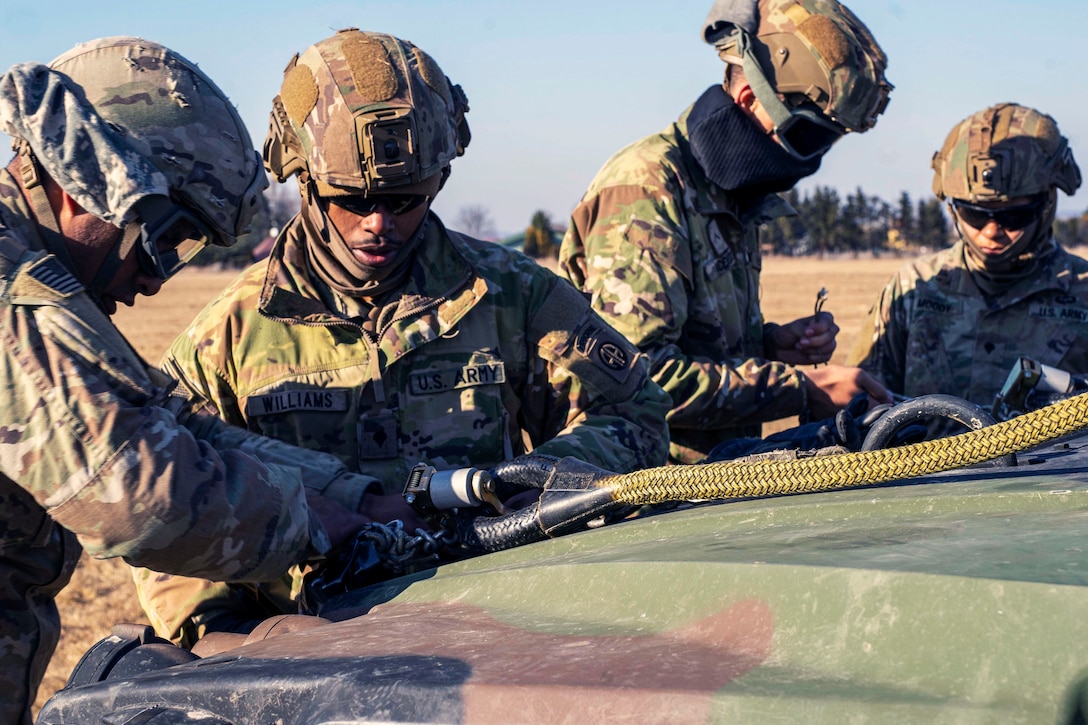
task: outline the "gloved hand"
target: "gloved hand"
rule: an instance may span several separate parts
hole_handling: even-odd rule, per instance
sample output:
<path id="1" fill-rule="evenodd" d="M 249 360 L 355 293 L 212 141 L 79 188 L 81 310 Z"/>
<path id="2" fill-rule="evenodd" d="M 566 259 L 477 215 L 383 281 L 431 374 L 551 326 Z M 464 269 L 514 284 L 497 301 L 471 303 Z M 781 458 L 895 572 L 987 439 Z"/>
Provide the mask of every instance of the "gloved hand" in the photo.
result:
<path id="1" fill-rule="evenodd" d="M 362 499 L 357 512 L 371 521 L 384 524 L 390 523 L 395 520 L 400 520 L 405 530 L 413 533 L 421 529 L 429 532 L 434 528 L 427 519 L 422 516 L 405 501 L 402 494 L 366 494 Z"/>
<path id="2" fill-rule="evenodd" d="M 309 507 L 324 527 L 331 549 L 337 549 L 354 536 L 357 531 L 371 521 L 361 514 L 349 510 L 333 500 L 322 496 L 310 490 L 306 490 L 306 498 Z"/>
<path id="3" fill-rule="evenodd" d="M 771 435 L 766 438 L 744 438 L 725 441 L 714 448 L 703 462 L 706 463 L 740 459 L 749 456 L 762 454 L 773 451 L 804 451 L 840 447 L 848 451 L 860 451 L 866 428 L 862 430 L 859 421 L 869 407 L 869 399 L 864 392 L 853 398 L 845 407 L 829 418 L 797 426 Z M 882 406 L 881 410 L 886 410 L 888 406 Z"/>

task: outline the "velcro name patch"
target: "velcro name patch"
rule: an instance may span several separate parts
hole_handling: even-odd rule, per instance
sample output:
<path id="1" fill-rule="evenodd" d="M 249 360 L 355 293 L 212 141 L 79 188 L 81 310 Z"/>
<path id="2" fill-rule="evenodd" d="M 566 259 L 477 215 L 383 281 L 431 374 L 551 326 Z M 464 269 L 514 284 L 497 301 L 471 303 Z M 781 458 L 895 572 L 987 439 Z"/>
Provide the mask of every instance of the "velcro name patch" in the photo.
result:
<path id="1" fill-rule="evenodd" d="M 246 402 L 246 412 L 249 417 L 297 412 L 338 412 L 347 411 L 349 404 L 347 391 L 319 390 L 287 390 L 249 397 Z"/>

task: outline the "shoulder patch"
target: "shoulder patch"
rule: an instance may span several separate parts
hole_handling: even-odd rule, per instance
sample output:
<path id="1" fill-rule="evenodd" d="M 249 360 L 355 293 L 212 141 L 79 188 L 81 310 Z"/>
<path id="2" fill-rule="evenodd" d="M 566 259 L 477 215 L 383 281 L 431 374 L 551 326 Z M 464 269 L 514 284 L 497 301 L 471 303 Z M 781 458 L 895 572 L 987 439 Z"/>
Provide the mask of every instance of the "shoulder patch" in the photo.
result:
<path id="1" fill-rule="evenodd" d="M 579 291 L 565 281 L 560 281 L 537 312 L 530 325 L 529 332 L 536 340 L 542 357 L 570 371 L 574 376 L 584 380 L 611 402 L 617 402 L 631 398 L 644 383 L 646 372 L 637 349 L 589 307 L 589 302 Z"/>
<path id="2" fill-rule="evenodd" d="M 48 256 L 31 265 L 25 273 L 40 284 L 54 292 L 61 297 L 68 297 L 84 290 L 83 286 L 54 256 Z"/>
<path id="3" fill-rule="evenodd" d="M 634 366 L 637 355 L 616 332 L 594 313 L 586 316 L 571 336 L 572 354 L 566 356 L 572 361 L 579 356 L 599 369 L 603 370 L 619 384 L 625 383 Z"/>

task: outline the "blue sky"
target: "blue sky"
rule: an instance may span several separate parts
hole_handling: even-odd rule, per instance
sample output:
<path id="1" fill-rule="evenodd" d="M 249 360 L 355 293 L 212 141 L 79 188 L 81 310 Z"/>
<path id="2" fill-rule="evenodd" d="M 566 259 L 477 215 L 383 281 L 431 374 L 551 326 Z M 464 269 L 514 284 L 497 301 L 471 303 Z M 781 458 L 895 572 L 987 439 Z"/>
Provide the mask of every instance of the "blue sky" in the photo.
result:
<path id="1" fill-rule="evenodd" d="M 0 71 L 21 61 L 47 61 L 79 42 L 106 35 L 138 35 L 168 45 L 199 64 L 235 102 L 258 147 L 264 139 L 270 101 L 278 90 L 284 66 L 294 53 L 346 26 L 386 32 L 411 40 L 430 53 L 469 96 L 473 140 L 434 207 L 450 223 L 466 205 L 486 206 L 500 233 L 521 231 L 538 208 L 563 222 L 598 168 L 615 150 L 640 137 L 660 130 L 721 76 L 722 64 L 699 34 L 712 0 L 547 1 L 529 4 L 514 0 L 388 0 L 381 2 L 190 0 L 180 3 L 62 1 L 37 4 L 0 0 Z M 889 56 L 888 76 L 896 87 L 887 112 L 872 132 L 845 138 L 828 155 L 820 172 L 800 186 L 831 185 L 846 194 L 858 186 L 893 203 L 904 189 L 917 199 L 930 193 L 929 159 L 951 127 L 966 115 L 999 101 L 1017 101 L 1054 115 L 1088 172 L 1088 42 L 1088 0 L 855 0 L 848 4 L 872 31 Z M 1088 209 L 1088 189 L 1061 199 L 1060 214 L 1078 214 Z"/>

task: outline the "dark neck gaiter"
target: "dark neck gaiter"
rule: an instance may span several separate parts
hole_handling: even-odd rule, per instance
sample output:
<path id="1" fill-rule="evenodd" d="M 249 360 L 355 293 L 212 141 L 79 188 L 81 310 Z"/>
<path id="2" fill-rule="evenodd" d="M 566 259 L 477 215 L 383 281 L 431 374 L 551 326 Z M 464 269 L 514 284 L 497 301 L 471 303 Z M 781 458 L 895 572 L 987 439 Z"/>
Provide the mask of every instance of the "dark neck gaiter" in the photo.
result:
<path id="1" fill-rule="evenodd" d="M 960 222 L 954 211 L 952 215 L 956 230 L 965 245 L 965 262 L 979 288 L 991 296 L 998 296 L 1021 280 L 1034 276 L 1044 260 L 1057 250 L 1057 244 L 1051 235 L 1056 213 L 1056 194 L 1052 191 L 1046 207 L 1037 221 L 1027 228 L 1021 238 L 997 256 L 985 255 L 960 227 Z"/>
<path id="2" fill-rule="evenodd" d="M 399 287 L 408 274 L 414 259 L 416 249 L 423 238 L 427 222 L 427 217 L 400 250 L 394 263 L 380 267 L 370 267 L 359 262 L 325 212 L 317 195 L 310 192 L 303 200 L 301 216 L 306 238 L 307 249 L 315 271 L 320 278 L 340 293 L 359 298 L 376 299 L 389 290 Z"/>
<path id="3" fill-rule="evenodd" d="M 688 132 L 694 156 L 710 180 L 727 191 L 742 191 L 748 194 L 767 194 L 785 191 L 791 188 L 801 179 L 813 174 L 820 168 L 821 156 L 807 161 L 800 161 L 792 156 L 749 118 L 721 85 L 709 88 L 694 104 L 687 121 Z"/>
<path id="4" fill-rule="evenodd" d="M 986 264 L 984 259 L 965 238 L 965 247 L 964 260 L 973 280 L 981 290 L 992 297 L 998 297 L 1020 281 L 1036 275 L 1046 258 L 1058 250 L 1057 242 L 1050 238 L 1041 244 L 1037 244 L 1031 252 L 1019 255 L 1010 263 L 1000 267 L 990 264 Z"/>

